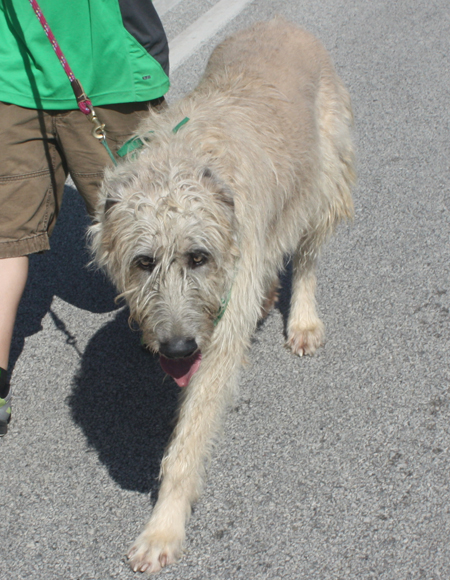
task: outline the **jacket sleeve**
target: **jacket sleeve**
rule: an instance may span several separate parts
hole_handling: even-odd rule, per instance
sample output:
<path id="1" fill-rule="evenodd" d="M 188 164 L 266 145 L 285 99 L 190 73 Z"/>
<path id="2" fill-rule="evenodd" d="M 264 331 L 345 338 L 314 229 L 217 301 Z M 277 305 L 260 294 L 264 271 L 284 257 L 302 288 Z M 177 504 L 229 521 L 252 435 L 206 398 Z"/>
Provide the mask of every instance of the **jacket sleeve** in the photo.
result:
<path id="1" fill-rule="evenodd" d="M 161 21 L 153 5 L 151 0 L 118 0 L 123 22 L 126 29 L 147 51 L 161 66 L 166 74 L 169 75 L 169 50 L 167 38 Z"/>

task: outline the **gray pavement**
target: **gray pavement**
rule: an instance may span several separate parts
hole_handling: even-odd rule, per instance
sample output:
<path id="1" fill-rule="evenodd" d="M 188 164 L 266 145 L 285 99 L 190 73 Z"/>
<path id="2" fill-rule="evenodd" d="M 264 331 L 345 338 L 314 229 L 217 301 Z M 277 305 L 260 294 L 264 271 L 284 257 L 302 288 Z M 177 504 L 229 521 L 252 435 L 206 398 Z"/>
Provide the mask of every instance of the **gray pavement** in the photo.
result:
<path id="1" fill-rule="evenodd" d="M 327 342 L 314 358 L 294 358 L 283 346 L 290 275 L 288 270 L 280 303 L 256 334 L 248 366 L 242 373 L 240 394 L 229 414 L 210 469 L 207 484 L 188 527 L 188 541 L 183 559 L 160 575 L 168 580 L 292 579 L 309 580 L 448 580 L 450 573 L 449 403 L 450 271 L 449 115 L 450 107 L 450 10 L 445 0 L 418 1 L 256 0 L 173 74 L 171 100 L 195 86 L 212 46 L 230 32 L 278 12 L 303 25 L 323 39 L 353 97 L 360 178 L 355 195 L 356 217 L 353 226 L 341 227 L 325 251 L 319 269 L 318 305 L 327 329 Z M 140 351 L 138 334 L 128 330 L 126 310 L 114 306 L 114 293 L 101 274 L 89 271 L 83 236 L 87 221 L 77 194 L 69 185 L 62 213 L 52 241 L 52 252 L 32 259 L 30 279 L 20 311 L 14 343 L 14 413 L 9 435 L 0 443 L 0 580 L 129 580 L 134 577 L 122 556 L 148 517 L 157 489 L 156 475 L 177 400 L 177 386 L 163 375 L 156 360 Z M 185 0 L 163 16 L 169 37 L 173 38 L 216 2 Z"/>

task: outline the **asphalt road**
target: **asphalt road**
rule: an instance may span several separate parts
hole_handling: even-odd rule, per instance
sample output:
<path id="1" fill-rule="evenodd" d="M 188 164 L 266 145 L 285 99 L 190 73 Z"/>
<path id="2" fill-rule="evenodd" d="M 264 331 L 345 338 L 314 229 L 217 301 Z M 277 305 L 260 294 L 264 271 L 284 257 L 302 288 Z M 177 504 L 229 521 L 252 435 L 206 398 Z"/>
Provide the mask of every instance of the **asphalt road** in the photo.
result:
<path id="1" fill-rule="evenodd" d="M 341 227 L 321 258 L 318 291 L 319 308 L 327 329 L 327 342 L 314 358 L 295 358 L 283 346 L 290 276 L 288 271 L 279 305 L 256 334 L 248 367 L 242 372 L 240 396 L 227 416 L 224 433 L 210 467 L 208 482 L 188 527 L 188 542 L 183 560 L 163 572 L 161 578 L 182 580 L 437 580 L 450 578 L 449 398 L 450 290 L 450 194 L 449 190 L 450 16 L 448 1 L 336 0 L 253 0 L 212 38 L 208 38 L 173 72 L 170 99 L 177 99 L 196 84 L 213 45 L 233 31 L 279 12 L 321 37 L 352 95 L 355 114 L 359 180 L 355 195 L 356 217 L 353 225 Z M 13 348 L 14 413 L 9 435 L 0 443 L 0 580 L 130 580 L 134 577 L 122 556 L 148 517 L 157 490 L 156 475 L 177 400 L 177 386 L 163 375 L 156 360 L 140 351 L 138 334 L 128 330 L 126 311 L 113 305 L 114 292 L 102 276 L 85 268 L 89 258 L 84 248 L 85 214 L 75 191 L 69 185 L 61 217 L 52 239 L 52 252 L 33 258 L 29 283 L 21 306 Z M 213 0 L 171 2 L 175 6 L 162 16 L 172 41 L 217 3 Z"/>

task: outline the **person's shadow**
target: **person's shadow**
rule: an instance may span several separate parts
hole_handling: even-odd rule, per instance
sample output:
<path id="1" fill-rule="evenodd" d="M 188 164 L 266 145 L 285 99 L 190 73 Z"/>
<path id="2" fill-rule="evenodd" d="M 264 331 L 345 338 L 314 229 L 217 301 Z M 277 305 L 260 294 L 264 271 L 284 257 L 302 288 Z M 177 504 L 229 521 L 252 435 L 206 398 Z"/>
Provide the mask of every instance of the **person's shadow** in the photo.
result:
<path id="1" fill-rule="evenodd" d="M 20 306 L 12 349 L 13 365 L 22 351 L 24 338 L 40 331 L 42 318 L 49 312 L 55 325 L 65 336 L 66 341 L 78 351 L 80 356 L 79 370 L 73 380 L 72 393 L 67 402 L 74 420 L 84 433 L 88 444 L 107 468 L 112 478 L 124 489 L 155 494 L 161 459 L 171 433 L 177 406 L 179 389 L 170 378 L 166 378 L 156 357 L 141 348 L 139 333 L 131 331 L 128 324 L 128 310 L 113 303 L 116 292 L 103 274 L 88 266 L 91 258 L 86 247 L 85 231 L 89 222 L 81 198 L 73 188 L 66 186 L 64 204 L 51 241 L 52 249 L 43 256 L 34 256 L 30 261 L 29 281 Z M 92 337 L 84 351 L 80 353 L 76 341 L 51 307 L 54 295 L 83 310 L 96 313 L 116 311 L 114 319 L 108 322 Z M 282 277 L 283 285 L 279 298 L 278 305 L 286 325 L 290 287 L 290 270 Z"/>

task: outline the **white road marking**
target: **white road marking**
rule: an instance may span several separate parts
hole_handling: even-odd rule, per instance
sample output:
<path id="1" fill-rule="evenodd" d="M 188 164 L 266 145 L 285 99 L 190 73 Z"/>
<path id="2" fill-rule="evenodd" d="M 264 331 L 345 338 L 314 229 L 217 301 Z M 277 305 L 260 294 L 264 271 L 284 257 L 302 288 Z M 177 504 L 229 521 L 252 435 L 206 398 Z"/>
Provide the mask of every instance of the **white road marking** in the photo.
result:
<path id="1" fill-rule="evenodd" d="M 221 0 L 212 8 L 188 27 L 174 39 L 169 43 L 170 55 L 169 54 L 171 72 L 173 72 L 184 62 L 203 44 L 218 32 L 244 9 L 246 5 L 254 0 Z"/>
<path id="2" fill-rule="evenodd" d="M 153 0 L 153 4 L 157 11 L 159 16 L 161 17 L 162 16 L 167 12 L 171 10 L 183 0 Z"/>

